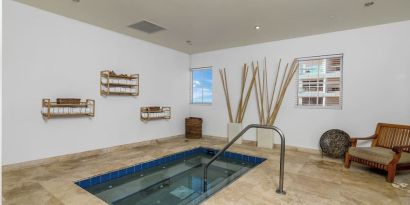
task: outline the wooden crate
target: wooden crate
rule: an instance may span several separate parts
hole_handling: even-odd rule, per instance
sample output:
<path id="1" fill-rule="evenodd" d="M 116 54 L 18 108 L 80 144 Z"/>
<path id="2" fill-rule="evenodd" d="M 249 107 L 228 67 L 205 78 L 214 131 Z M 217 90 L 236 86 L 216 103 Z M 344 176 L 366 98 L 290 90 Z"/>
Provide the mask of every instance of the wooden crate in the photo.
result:
<path id="1" fill-rule="evenodd" d="M 185 118 L 185 134 L 186 138 L 191 139 L 198 139 L 202 138 L 202 120 L 201 118 L 189 117 L 190 118 Z"/>

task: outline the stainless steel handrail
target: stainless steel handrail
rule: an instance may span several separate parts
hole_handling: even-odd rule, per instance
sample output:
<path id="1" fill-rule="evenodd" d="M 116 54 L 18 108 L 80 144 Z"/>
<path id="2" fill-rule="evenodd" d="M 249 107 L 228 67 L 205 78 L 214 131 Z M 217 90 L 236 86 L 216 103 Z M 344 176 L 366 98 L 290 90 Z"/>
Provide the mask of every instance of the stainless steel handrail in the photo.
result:
<path id="1" fill-rule="evenodd" d="M 279 187 L 276 191 L 276 193 L 281 194 L 285 194 L 287 193 L 283 190 L 284 172 L 284 167 L 285 145 L 285 138 L 283 132 L 278 128 L 274 126 L 263 125 L 255 124 L 251 124 L 247 126 L 239 133 L 227 144 L 216 154 L 211 158 L 209 162 L 205 165 L 204 170 L 203 180 L 204 184 L 204 192 L 208 191 L 207 190 L 207 181 L 208 177 L 207 174 L 208 168 L 210 165 L 212 163 L 236 141 L 245 133 L 251 128 L 271 129 L 275 131 L 279 134 L 281 139 L 280 158 L 280 168 L 279 183 Z"/>

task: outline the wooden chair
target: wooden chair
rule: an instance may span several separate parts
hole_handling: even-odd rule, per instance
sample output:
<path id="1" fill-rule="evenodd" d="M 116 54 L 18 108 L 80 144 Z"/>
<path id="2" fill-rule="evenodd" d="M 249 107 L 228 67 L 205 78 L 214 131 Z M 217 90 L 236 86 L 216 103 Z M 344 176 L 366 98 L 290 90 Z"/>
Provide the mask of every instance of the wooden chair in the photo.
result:
<path id="1" fill-rule="evenodd" d="M 410 125 L 399 125 L 382 123 L 378 123 L 375 134 L 369 137 L 363 138 L 350 138 L 351 146 L 345 156 L 344 167 L 349 168 L 352 160 L 353 161 L 364 164 L 375 168 L 382 169 L 387 171 L 387 176 L 386 181 L 392 183 L 394 181 L 396 170 L 406 169 L 410 169 Z M 371 147 L 356 147 L 358 140 L 370 140 L 371 138 L 372 142 Z"/>

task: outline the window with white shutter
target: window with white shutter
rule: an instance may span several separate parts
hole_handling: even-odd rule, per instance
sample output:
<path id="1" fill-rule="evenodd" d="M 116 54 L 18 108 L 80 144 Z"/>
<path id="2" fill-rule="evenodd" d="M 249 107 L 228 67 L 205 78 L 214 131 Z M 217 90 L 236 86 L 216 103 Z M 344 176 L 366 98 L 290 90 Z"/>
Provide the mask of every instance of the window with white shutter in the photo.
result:
<path id="1" fill-rule="evenodd" d="M 335 55 L 328 55 L 302 58 L 298 58 L 298 64 L 299 62 L 297 77 L 297 107 L 320 108 L 327 108 L 342 109 L 342 86 L 343 54 L 337 54 Z"/>

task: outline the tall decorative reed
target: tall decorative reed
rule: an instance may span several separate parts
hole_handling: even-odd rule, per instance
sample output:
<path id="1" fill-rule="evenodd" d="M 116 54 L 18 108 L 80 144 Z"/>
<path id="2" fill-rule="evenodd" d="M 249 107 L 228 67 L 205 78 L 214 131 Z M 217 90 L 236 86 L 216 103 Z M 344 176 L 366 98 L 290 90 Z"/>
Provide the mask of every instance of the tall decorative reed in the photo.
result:
<path id="1" fill-rule="evenodd" d="M 253 69 L 251 79 L 247 86 L 249 67 L 247 64 L 244 64 L 242 71 L 241 86 L 241 91 L 235 118 L 233 116 L 230 99 L 227 78 L 226 69 L 221 69 L 219 70 L 221 78 L 225 96 L 226 104 L 227 104 L 228 114 L 230 123 L 242 123 L 243 120 L 245 115 L 250 96 L 252 92 L 252 89 L 256 81 L 256 77 L 257 71 L 256 69 Z"/>
<path id="2" fill-rule="evenodd" d="M 282 73 L 281 70 L 281 60 L 279 60 L 278 66 L 274 75 L 273 87 L 271 92 L 269 92 L 268 80 L 268 76 L 266 62 L 266 57 L 264 60 L 264 66 L 262 70 L 262 80 L 259 70 L 259 64 L 257 61 L 256 66 L 252 63 L 253 72 L 256 72 L 257 78 L 256 76 L 255 90 L 257 106 L 259 119 L 259 123 L 263 125 L 268 125 L 272 126 L 275 122 L 278 113 L 285 95 L 288 87 L 294 75 L 297 70 L 298 64 L 296 59 L 294 59 L 291 65 L 286 64 L 285 69 Z M 281 80 L 277 81 L 279 76 L 281 76 Z"/>

